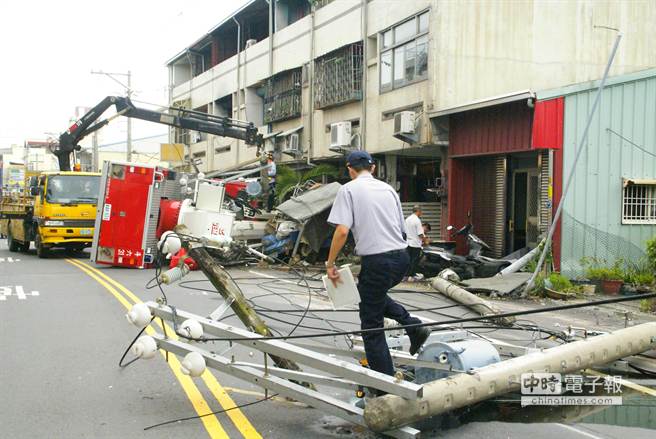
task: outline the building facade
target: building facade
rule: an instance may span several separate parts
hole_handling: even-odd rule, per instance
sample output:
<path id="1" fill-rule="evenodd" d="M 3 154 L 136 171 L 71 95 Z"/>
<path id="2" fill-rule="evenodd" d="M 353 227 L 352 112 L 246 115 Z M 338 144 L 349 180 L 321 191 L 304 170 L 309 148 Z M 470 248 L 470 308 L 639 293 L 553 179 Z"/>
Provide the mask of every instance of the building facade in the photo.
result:
<path id="1" fill-rule="evenodd" d="M 645 241 L 656 236 L 656 68 L 609 78 L 600 100 L 599 106 L 589 128 L 587 140 L 574 171 L 572 183 L 564 203 L 561 221 L 554 238 L 554 250 L 556 262 L 564 274 L 575 276 L 583 273 L 582 257 L 593 257 L 611 264 L 618 260 L 637 261 L 645 255 Z M 537 93 L 539 101 L 554 108 L 560 106 L 563 111 L 552 111 L 552 117 L 544 118 L 546 130 L 556 134 L 551 140 L 543 139 L 542 144 L 554 143 L 554 198 L 559 201 L 568 174 L 573 167 L 588 116 L 597 91 L 598 83 L 583 83 Z"/>
<path id="2" fill-rule="evenodd" d="M 532 242 L 549 221 L 548 190 L 551 152 L 532 147 L 535 91 L 600 78 L 616 33 L 607 27 L 622 29 L 625 35 L 611 74 L 615 75 L 656 67 L 656 5 L 651 0 L 593 2 L 582 0 L 562 1 L 464 2 L 437 0 L 390 1 L 386 0 L 280 0 L 276 1 L 252 0 L 168 61 L 170 84 L 170 105 L 253 122 L 268 138 L 267 144 L 281 160 L 300 166 L 322 161 L 338 163 L 348 148 L 364 148 L 377 160 L 379 177 L 394 185 L 405 203 L 426 202 L 442 226 L 448 221 L 460 225 L 470 216 L 482 238 L 490 241 L 496 255 L 502 254 Z M 170 143 L 186 143 L 188 158 L 196 160 L 204 172 L 244 167 L 256 160 L 256 149 L 239 141 L 181 130 L 171 130 Z M 414 133 L 411 139 L 395 135 L 395 115 L 405 111 L 413 111 Z M 333 146 L 331 123 L 350 122 L 351 138 L 346 148 Z"/>

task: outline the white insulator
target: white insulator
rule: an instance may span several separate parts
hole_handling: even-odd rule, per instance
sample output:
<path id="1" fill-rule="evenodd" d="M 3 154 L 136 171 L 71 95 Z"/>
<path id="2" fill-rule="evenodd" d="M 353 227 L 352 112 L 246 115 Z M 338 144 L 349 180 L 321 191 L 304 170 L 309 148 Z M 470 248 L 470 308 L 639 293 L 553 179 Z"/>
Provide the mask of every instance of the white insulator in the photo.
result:
<path id="1" fill-rule="evenodd" d="M 183 277 L 188 274 L 190 270 L 188 266 L 185 264 L 181 267 L 177 266 L 173 268 L 166 271 L 159 276 L 159 281 L 164 284 L 168 285 L 178 281 Z"/>
<path id="2" fill-rule="evenodd" d="M 161 250 L 162 254 L 168 255 L 169 254 L 176 254 L 181 248 L 182 244 L 180 238 L 172 231 L 167 231 L 162 234 L 159 241 L 159 247 Z"/>
<path id="3" fill-rule="evenodd" d="M 179 181 L 180 185 L 182 186 L 186 186 L 188 182 L 188 179 L 186 177 L 182 177 Z"/>
<path id="4" fill-rule="evenodd" d="M 146 335 L 147 336 L 141 336 L 133 345 L 131 349 L 132 353 L 137 357 L 143 359 L 148 359 L 152 358 L 156 355 L 158 347 L 156 342 L 154 338 L 150 336 Z"/>
<path id="5" fill-rule="evenodd" d="M 206 179 L 205 178 L 206 175 L 203 172 L 199 172 L 197 175 L 197 179 L 200 180 Z"/>
<path id="6" fill-rule="evenodd" d="M 178 333 L 186 337 L 194 339 L 200 339 L 203 334 L 203 328 L 201 324 L 197 320 L 193 319 L 187 319 L 180 325 L 178 329 Z"/>
<path id="7" fill-rule="evenodd" d="M 141 328 L 145 326 L 151 321 L 152 315 L 148 306 L 143 303 L 138 303 L 133 305 L 130 311 L 126 314 L 126 318 L 129 322 L 138 327 Z"/>
<path id="8" fill-rule="evenodd" d="M 202 375 L 206 368 L 206 364 L 205 360 L 203 356 L 197 352 L 189 352 L 184 358 L 181 363 L 181 372 L 186 375 L 194 377 L 198 377 Z"/>

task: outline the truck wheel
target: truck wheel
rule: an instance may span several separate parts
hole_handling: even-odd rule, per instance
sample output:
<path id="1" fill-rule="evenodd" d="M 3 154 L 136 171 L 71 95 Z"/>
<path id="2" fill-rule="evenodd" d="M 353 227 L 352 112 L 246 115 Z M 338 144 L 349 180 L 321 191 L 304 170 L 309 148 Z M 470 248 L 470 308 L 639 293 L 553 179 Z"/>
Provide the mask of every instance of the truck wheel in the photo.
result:
<path id="1" fill-rule="evenodd" d="M 37 234 L 35 241 L 36 252 L 38 257 L 41 258 L 47 258 L 49 251 L 49 249 L 43 245 L 40 235 Z"/>
<path id="2" fill-rule="evenodd" d="M 7 241 L 8 246 L 10 252 L 15 252 L 19 251 L 20 243 L 15 240 L 12 235 L 11 230 L 8 230 Z"/>

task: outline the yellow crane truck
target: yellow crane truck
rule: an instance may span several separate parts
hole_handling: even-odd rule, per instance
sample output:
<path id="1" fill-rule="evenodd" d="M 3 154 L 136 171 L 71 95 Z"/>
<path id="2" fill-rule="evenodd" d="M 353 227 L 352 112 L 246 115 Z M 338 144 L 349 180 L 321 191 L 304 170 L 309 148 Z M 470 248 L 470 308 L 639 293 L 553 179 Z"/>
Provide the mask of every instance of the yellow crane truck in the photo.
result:
<path id="1" fill-rule="evenodd" d="M 0 200 L 0 233 L 6 237 L 10 252 L 28 251 L 33 240 L 39 258 L 46 258 L 50 249 L 55 247 L 62 248 L 72 252 L 80 251 L 92 244 L 95 222 L 97 198 L 99 193 L 100 173 L 62 171 L 56 172 L 45 172 L 29 178 L 24 193 L 18 194 L 6 194 Z"/>

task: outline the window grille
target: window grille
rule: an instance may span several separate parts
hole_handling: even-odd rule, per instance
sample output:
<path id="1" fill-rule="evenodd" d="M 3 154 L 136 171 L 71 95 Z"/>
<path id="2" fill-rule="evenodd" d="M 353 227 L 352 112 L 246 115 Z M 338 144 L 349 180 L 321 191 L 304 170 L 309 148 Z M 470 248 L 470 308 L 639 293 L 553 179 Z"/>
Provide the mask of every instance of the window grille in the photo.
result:
<path id="1" fill-rule="evenodd" d="M 363 99 L 362 97 L 363 42 L 358 42 L 343 47 L 315 60 L 314 89 L 314 98 L 315 108 L 321 109 Z"/>
<path id="2" fill-rule="evenodd" d="M 264 123 L 269 123 L 293 118 L 300 117 L 301 113 L 301 91 L 302 69 L 298 68 L 277 74 L 268 80 L 265 87 L 264 110 Z"/>
<path id="3" fill-rule="evenodd" d="M 625 185 L 623 191 L 623 211 L 622 224 L 656 224 L 656 184 L 633 184 L 629 183 Z"/>

